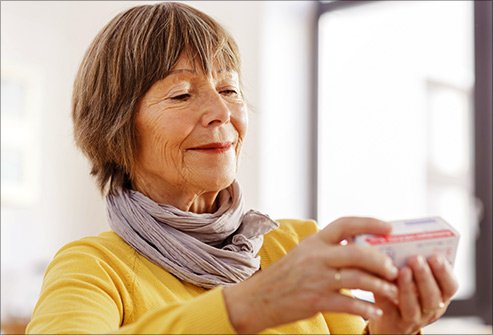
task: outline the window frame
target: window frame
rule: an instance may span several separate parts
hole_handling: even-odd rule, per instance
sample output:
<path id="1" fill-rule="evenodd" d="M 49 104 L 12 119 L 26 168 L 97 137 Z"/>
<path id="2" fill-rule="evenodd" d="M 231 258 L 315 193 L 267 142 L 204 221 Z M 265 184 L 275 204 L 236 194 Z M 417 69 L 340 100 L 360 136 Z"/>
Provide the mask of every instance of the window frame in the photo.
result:
<path id="1" fill-rule="evenodd" d="M 493 283 L 492 270 L 492 228 L 493 224 L 492 207 L 493 200 L 492 193 L 493 126 L 492 121 L 492 61 L 493 57 L 492 50 L 492 1 L 474 1 L 474 46 L 475 80 L 473 97 L 474 113 L 473 117 L 474 131 L 474 194 L 482 205 L 482 215 L 479 221 L 479 233 L 476 242 L 475 274 L 476 282 L 475 293 L 468 299 L 453 300 L 445 314 L 446 317 L 461 316 L 478 316 L 487 324 L 492 324 L 492 287 Z M 317 219 L 318 187 L 318 65 L 319 22 L 320 17 L 324 14 L 338 10 L 346 10 L 356 6 L 363 6 L 377 0 L 337 0 L 329 2 L 317 1 L 317 5 L 313 29 L 313 49 L 312 64 L 313 88 L 311 124 L 312 163 L 311 172 L 311 184 L 314 185 L 311 197 L 311 216 Z"/>

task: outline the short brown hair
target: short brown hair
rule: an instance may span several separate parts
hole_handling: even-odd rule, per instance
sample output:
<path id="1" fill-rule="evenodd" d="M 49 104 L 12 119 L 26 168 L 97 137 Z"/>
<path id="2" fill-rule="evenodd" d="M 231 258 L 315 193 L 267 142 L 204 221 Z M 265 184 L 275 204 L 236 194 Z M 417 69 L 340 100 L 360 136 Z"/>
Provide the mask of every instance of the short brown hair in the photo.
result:
<path id="1" fill-rule="evenodd" d="M 193 64 L 198 63 L 204 73 L 210 73 L 214 64 L 221 68 L 240 72 L 240 59 L 237 45 L 227 31 L 211 17 L 188 5 L 173 2 L 138 6 L 121 13 L 111 20 L 99 33 L 89 47 L 82 61 L 74 83 L 72 109 L 75 142 L 92 163 L 91 174 L 95 176 L 102 193 L 114 191 L 117 187 L 131 187 L 137 144 L 135 117 L 139 100 L 155 82 L 166 77 L 167 73 L 173 68 L 181 54 L 185 53 L 191 60 Z"/>

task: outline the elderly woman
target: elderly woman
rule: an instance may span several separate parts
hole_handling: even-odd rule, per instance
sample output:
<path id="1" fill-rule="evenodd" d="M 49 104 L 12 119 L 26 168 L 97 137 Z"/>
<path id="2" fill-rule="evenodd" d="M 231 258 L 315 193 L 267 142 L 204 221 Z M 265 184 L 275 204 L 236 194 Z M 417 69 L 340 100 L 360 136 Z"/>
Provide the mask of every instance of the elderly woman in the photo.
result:
<path id="1" fill-rule="evenodd" d="M 363 233 L 384 234 L 391 232 L 390 224 L 374 219 L 351 217 L 338 219 L 320 232 L 313 221 L 285 220 L 276 222 L 255 210 L 244 210 L 240 185 L 235 181 L 241 147 L 247 131 L 247 105 L 241 88 L 239 51 L 232 37 L 212 18 L 185 4 L 161 3 L 136 7 L 117 16 L 102 30 L 88 49 L 76 78 L 73 97 L 73 116 L 76 142 L 92 163 L 92 172 L 106 198 L 111 231 L 68 244 L 59 251 L 47 269 L 40 297 L 27 331 L 31 333 L 278 333 L 414 333 L 443 314 L 457 288 L 449 263 L 438 257 L 427 260 L 417 257 L 410 259 L 408 266 L 398 270 L 387 256 L 371 248 L 363 248 L 350 243 L 353 236 Z M 347 291 L 356 288 L 374 292 L 375 304 L 353 298 Z"/>

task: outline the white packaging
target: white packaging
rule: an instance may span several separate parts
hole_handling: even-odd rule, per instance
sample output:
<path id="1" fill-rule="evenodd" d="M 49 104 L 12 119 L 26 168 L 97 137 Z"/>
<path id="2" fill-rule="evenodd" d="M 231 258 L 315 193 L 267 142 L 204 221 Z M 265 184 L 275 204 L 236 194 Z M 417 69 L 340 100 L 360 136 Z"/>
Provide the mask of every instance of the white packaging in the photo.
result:
<path id="1" fill-rule="evenodd" d="M 414 255 L 421 255 L 426 258 L 435 255 L 441 255 L 445 257 L 453 267 L 460 235 L 453 227 L 440 217 L 429 217 L 409 220 L 391 221 L 393 228 L 390 235 L 372 235 L 368 234 L 360 235 L 355 238 L 355 243 L 363 245 L 376 247 L 388 255 L 393 259 L 395 265 L 400 268 L 405 265 L 408 258 Z"/>

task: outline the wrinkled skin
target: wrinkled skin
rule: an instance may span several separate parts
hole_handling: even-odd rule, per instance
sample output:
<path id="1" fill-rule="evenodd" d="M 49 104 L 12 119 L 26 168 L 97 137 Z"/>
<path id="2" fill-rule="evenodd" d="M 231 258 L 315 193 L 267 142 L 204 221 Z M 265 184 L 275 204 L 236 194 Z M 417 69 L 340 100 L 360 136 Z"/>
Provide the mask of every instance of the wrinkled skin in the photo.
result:
<path id="1" fill-rule="evenodd" d="M 182 56 L 170 74 L 153 85 L 146 93 L 140 102 L 136 117 L 136 125 L 138 136 L 138 153 L 133 184 L 136 189 L 157 202 L 170 204 L 180 209 L 198 213 L 213 212 L 216 206 L 215 201 L 218 193 L 230 185 L 236 177 L 240 150 L 247 128 L 247 108 L 241 94 L 238 74 L 233 71 L 217 71 L 208 75 L 201 72 L 196 64 L 191 64 L 187 57 Z M 213 143 L 220 143 L 221 148 L 200 150 L 198 147 Z"/>

